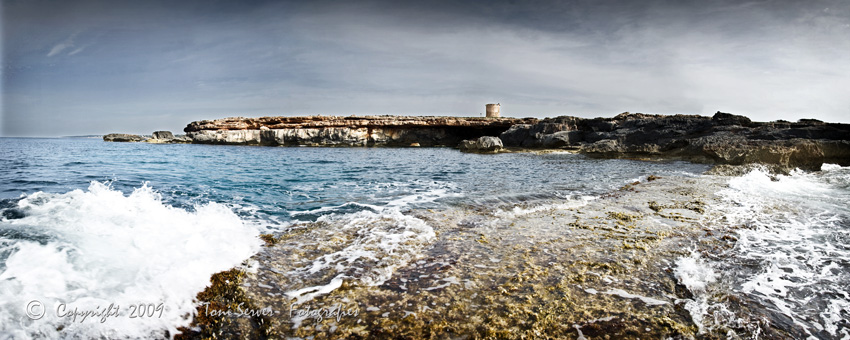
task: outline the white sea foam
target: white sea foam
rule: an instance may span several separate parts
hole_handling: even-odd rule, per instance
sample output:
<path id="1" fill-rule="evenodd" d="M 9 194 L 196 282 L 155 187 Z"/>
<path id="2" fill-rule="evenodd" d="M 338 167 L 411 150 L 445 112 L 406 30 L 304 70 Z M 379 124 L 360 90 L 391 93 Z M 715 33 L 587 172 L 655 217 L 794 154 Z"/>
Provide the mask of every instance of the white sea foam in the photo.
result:
<path id="1" fill-rule="evenodd" d="M 821 167 L 821 171 L 832 171 L 836 170 L 847 169 L 846 167 L 843 167 L 839 165 L 835 164 L 824 163 Z"/>
<path id="2" fill-rule="evenodd" d="M 327 206 L 309 210 L 294 210 L 289 212 L 290 216 L 296 216 L 311 215 L 318 216 L 336 213 L 341 213 L 352 212 L 352 210 L 371 210 L 377 212 L 381 211 L 387 208 L 392 208 L 405 209 L 413 206 L 431 203 L 443 198 L 463 196 L 462 194 L 452 191 L 456 189 L 447 183 L 434 182 L 428 183 L 417 183 L 415 184 L 425 186 L 425 188 L 409 188 L 411 183 L 390 183 L 375 187 L 372 191 L 377 192 L 383 192 L 388 189 L 384 186 L 389 186 L 398 190 L 406 190 L 413 191 L 393 198 L 385 198 L 383 203 L 369 204 L 353 201 L 334 206 Z M 373 200 L 379 201 L 383 200 L 374 197 L 369 197 Z"/>
<path id="3" fill-rule="evenodd" d="M 850 337 L 850 330 L 845 321 L 850 313 L 850 297 L 846 289 L 850 282 L 850 248 L 846 247 L 850 239 L 850 168 L 825 164 L 820 172 L 793 171 L 790 175 L 772 175 L 758 169 L 729 181 L 729 188 L 719 193 L 724 203 L 714 208 L 724 214 L 718 223 L 732 228 L 738 239 L 729 258 L 713 264 L 715 268 L 727 274 L 729 285 L 736 291 L 760 302 L 773 311 L 784 314 L 794 328 L 811 337 L 823 331 L 836 338 Z"/>
<path id="4" fill-rule="evenodd" d="M 674 274 L 680 284 L 684 285 L 693 295 L 693 299 L 687 299 L 683 301 L 685 304 L 685 309 L 689 311 L 693 321 L 697 326 L 700 334 L 705 333 L 705 326 L 703 320 L 708 313 L 711 306 L 708 301 L 709 295 L 707 287 L 718 279 L 718 275 L 711 266 L 706 263 L 696 252 L 687 257 L 682 257 L 676 260 Z"/>
<path id="5" fill-rule="evenodd" d="M 310 210 L 296 211 L 289 211 L 290 216 L 313 215 L 322 215 L 328 213 L 336 212 L 342 209 L 350 207 L 365 208 L 370 209 L 374 211 L 380 211 L 381 207 L 374 205 L 355 202 L 349 202 L 335 206 L 327 206 L 314 209 Z"/>
<path id="6" fill-rule="evenodd" d="M 655 306 L 667 304 L 669 303 L 666 301 L 640 295 L 633 294 L 621 289 L 612 288 L 602 293 L 606 294 L 613 295 L 628 299 L 636 299 L 640 300 L 649 306 Z"/>
<path id="7" fill-rule="evenodd" d="M 194 298 L 209 282 L 211 274 L 236 266 L 259 250 L 258 228 L 245 223 L 227 207 L 214 203 L 198 206 L 190 212 L 163 204 L 160 195 L 145 185 L 126 196 L 104 184 L 93 182 L 87 191 L 76 190 L 63 194 L 34 193 L 24 197 L 17 204 L 26 214 L 25 218 L 0 221 L 0 230 L 15 231 L 0 240 L 8 253 L 0 279 L 0 333 L 13 338 L 138 338 L 161 337 L 168 331 L 171 335 L 177 334 L 177 326 L 188 326 L 195 308 Z M 83 322 L 55 317 L 60 303 L 81 310 L 93 310 L 97 307 L 104 308 L 112 303 L 120 307 L 120 315 L 101 322 L 92 318 Z M 129 319 L 130 304 L 163 304 L 162 316 Z M 25 316 L 25 306 L 34 299 L 43 303 L 45 315 L 40 320 L 31 320 Z M 9 238 L 13 234 L 29 236 Z"/>
<path id="8" fill-rule="evenodd" d="M 457 196 L 446 183 L 433 182 L 429 183 L 416 183 L 427 187 L 396 198 L 388 200 L 382 205 L 351 202 L 336 206 L 324 207 L 306 211 L 291 211 L 290 216 L 313 215 L 319 216 L 316 221 L 332 227 L 316 230 L 317 235 L 313 235 L 317 242 L 342 245 L 341 249 L 310 258 L 297 269 L 289 273 L 290 277 L 303 278 L 333 274 L 329 282 L 324 282 L 286 292 L 287 296 L 295 299 L 295 303 L 300 304 L 329 293 L 338 288 L 346 281 L 369 286 L 380 285 L 391 277 L 397 268 L 407 265 L 410 261 L 419 257 L 423 248 L 436 237 L 434 230 L 421 219 L 401 213 L 405 209 L 416 205 L 430 203 L 442 198 Z M 391 183 L 387 185 L 406 188 L 410 183 Z"/>
<path id="9" fill-rule="evenodd" d="M 387 207 L 397 207 L 401 208 L 417 204 L 431 203 L 439 199 L 449 197 L 460 197 L 462 194 L 450 192 L 448 188 L 431 188 L 433 189 L 426 190 L 401 197 L 388 202 Z"/>
<path id="10" fill-rule="evenodd" d="M 320 217 L 317 221 L 333 227 L 315 231 L 319 242 L 337 243 L 342 245 L 340 250 L 330 252 L 308 260 L 304 265 L 288 274 L 293 277 L 308 277 L 330 273 L 334 275 L 330 283 L 325 283 L 315 286 L 296 289 L 285 293 L 299 304 L 328 293 L 341 286 L 344 280 L 349 280 L 355 283 L 370 286 L 379 285 L 389 279 L 396 269 L 419 257 L 422 249 L 433 241 L 436 236 L 433 228 L 420 219 L 402 213 L 397 208 L 385 208 L 379 212 L 367 211 L 345 214 L 331 214 Z"/>
<path id="11" fill-rule="evenodd" d="M 584 206 L 598 197 L 592 196 L 581 196 L 576 199 L 568 199 L 562 202 L 556 203 L 547 203 L 535 205 L 527 207 L 514 206 L 511 210 L 497 210 L 494 214 L 495 216 L 506 219 L 510 219 L 542 211 L 557 210 L 563 210 L 572 209 Z"/>
<path id="12" fill-rule="evenodd" d="M 708 265 L 703 261 L 697 253 L 693 253 L 691 256 L 678 258 L 676 262 L 676 267 L 674 270 L 674 274 L 678 281 L 693 293 L 705 293 L 708 285 L 715 282 L 718 277 L 717 273 Z"/>

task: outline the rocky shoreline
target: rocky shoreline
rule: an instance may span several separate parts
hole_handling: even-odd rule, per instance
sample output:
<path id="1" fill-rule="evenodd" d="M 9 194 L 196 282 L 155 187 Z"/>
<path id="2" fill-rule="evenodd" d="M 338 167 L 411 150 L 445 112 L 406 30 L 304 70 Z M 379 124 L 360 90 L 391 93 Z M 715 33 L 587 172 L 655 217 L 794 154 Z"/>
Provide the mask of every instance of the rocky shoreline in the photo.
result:
<path id="1" fill-rule="evenodd" d="M 285 146 L 389 146 L 393 147 L 430 146 L 458 147 L 461 151 L 496 153 L 508 148 L 539 149 L 566 149 L 597 157 L 613 158 L 674 159 L 705 163 L 736 165 L 760 163 L 783 169 L 796 167 L 816 171 L 824 162 L 850 166 L 850 124 L 828 123 L 806 118 L 798 121 L 754 122 L 743 116 L 718 112 L 711 117 L 695 115 L 658 115 L 623 113 L 611 118 L 583 118 L 567 116 L 541 119 L 531 118 L 501 118 L 402 116 L 330 116 L 231 118 L 190 122 L 184 130 L 185 137 L 175 137 L 166 131 L 157 131 L 150 140 L 138 135 L 112 134 L 104 136 L 105 141 L 143 141 L 157 143 L 180 143 Z"/>
<path id="2" fill-rule="evenodd" d="M 416 211 L 411 213 L 434 227 L 437 237 L 420 258 L 396 270 L 390 279 L 376 286 L 344 282 L 341 287 L 307 302 L 294 302 L 285 292 L 330 280 L 324 277 L 313 282 L 300 282 L 287 275 L 308 260 L 321 256 L 326 245 L 310 243 L 330 228 L 318 221 L 293 225 L 286 233 L 263 236 L 268 246 L 250 260 L 252 269 L 234 269 L 224 273 L 198 298 L 205 302 L 223 306 L 240 304 L 270 311 L 252 318 L 210 317 L 201 309 L 190 330 L 180 336 L 186 339 L 210 337 L 240 338 L 289 337 L 319 339 L 498 338 L 502 339 L 606 337 L 625 338 L 665 338 L 722 337 L 729 332 L 750 336 L 762 310 L 750 310 L 753 319 L 734 328 L 715 329 L 709 334 L 702 333 L 685 306 L 692 293 L 673 275 L 675 259 L 691 254 L 690 245 L 698 237 L 703 248 L 730 247 L 732 240 L 724 234 L 713 234 L 702 224 L 719 212 L 708 211 L 718 198 L 714 193 L 725 185 L 724 177 L 664 177 L 648 176 L 645 180 L 633 183 L 591 201 L 561 202 L 528 211 L 466 208 Z M 772 338 L 783 338 L 788 330 L 765 327 L 762 334 Z M 326 311 L 331 315 L 313 314 L 301 319 L 298 313 L 303 310 Z"/>
<path id="3" fill-rule="evenodd" d="M 652 158 L 685 160 L 703 163 L 738 165 L 758 163 L 773 165 L 784 168 L 797 167 L 808 170 L 818 170 L 823 162 L 850 166 L 850 125 L 803 119 L 795 123 L 784 121 L 766 122 L 753 122 L 747 117 L 718 112 L 712 117 L 693 115 L 679 115 L 667 116 L 623 113 L 612 118 L 587 119 L 572 117 L 561 117 L 545 119 L 535 124 L 517 124 L 499 136 L 506 146 L 519 146 L 529 148 L 563 148 L 572 149 L 591 156 L 610 158 Z"/>

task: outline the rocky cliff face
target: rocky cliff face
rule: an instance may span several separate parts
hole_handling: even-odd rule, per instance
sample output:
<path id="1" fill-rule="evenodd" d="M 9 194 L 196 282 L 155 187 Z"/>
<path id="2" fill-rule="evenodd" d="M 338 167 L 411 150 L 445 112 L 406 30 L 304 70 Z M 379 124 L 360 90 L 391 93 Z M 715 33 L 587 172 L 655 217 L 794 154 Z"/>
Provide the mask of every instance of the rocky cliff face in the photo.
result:
<path id="1" fill-rule="evenodd" d="M 351 146 L 407 146 L 417 143 L 422 146 L 455 146 L 463 140 L 486 136 L 496 136 L 505 131 L 515 124 L 535 124 L 538 119 L 492 118 L 380 116 L 308 116 L 297 117 L 230 118 L 192 122 L 184 130 L 194 143 L 227 144 L 272 145 Z"/>
<path id="2" fill-rule="evenodd" d="M 544 119 L 534 124 L 516 124 L 500 135 L 505 146 L 533 148 L 563 148 L 576 150 L 592 156 L 607 157 L 653 157 L 681 159 L 702 162 L 736 165 L 754 163 L 774 164 L 784 167 L 800 167 L 806 169 L 818 169 L 823 162 L 850 165 L 850 125 L 825 123 L 815 120 L 801 120 L 795 123 L 781 121 L 765 123 L 753 122 L 745 117 L 719 112 L 712 117 L 685 115 L 666 116 L 624 113 L 612 118 L 585 119 L 574 117 L 561 117 Z"/>
<path id="3" fill-rule="evenodd" d="M 477 149 L 472 147 L 481 136 L 499 136 L 505 147 L 568 149 L 599 157 L 680 159 L 701 162 L 734 165 L 756 163 L 764 163 L 786 168 L 818 169 L 823 162 L 850 165 L 850 125 L 826 123 L 815 120 L 801 120 L 797 122 L 754 122 L 746 117 L 719 112 L 712 117 L 693 115 L 653 115 L 624 113 L 611 118 L 597 118 L 589 119 L 565 116 L 545 119 L 381 116 L 333 116 L 230 118 L 192 122 L 184 130 L 193 143 L 265 145 L 358 146 L 458 146 L 468 151 Z"/>

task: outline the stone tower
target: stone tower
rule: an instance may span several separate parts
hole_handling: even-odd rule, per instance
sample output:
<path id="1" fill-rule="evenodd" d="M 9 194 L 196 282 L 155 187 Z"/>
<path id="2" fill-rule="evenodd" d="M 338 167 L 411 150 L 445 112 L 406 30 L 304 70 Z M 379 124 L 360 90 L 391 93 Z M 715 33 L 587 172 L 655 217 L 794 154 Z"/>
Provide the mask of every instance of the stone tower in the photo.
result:
<path id="1" fill-rule="evenodd" d="M 496 104 L 486 104 L 486 117 L 491 118 L 499 118 L 500 116 L 500 104 L 498 103 Z"/>

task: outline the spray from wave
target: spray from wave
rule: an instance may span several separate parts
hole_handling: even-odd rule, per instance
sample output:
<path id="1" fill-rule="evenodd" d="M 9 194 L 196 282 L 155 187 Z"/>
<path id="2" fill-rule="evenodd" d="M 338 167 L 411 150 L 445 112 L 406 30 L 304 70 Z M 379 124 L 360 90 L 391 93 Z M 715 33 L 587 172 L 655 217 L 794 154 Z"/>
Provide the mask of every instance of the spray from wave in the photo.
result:
<path id="1" fill-rule="evenodd" d="M 779 330 L 793 337 L 832 339 L 850 337 L 850 293 L 847 289 L 850 284 L 850 168 L 824 164 L 822 171 L 810 173 L 795 170 L 789 175 L 773 175 L 759 168 L 745 175 L 731 179 L 728 188 L 719 193 L 723 203 L 713 209 L 722 217 L 712 222 L 716 228 L 725 228 L 736 236 L 734 246 L 722 254 L 714 254 L 711 261 L 683 258 L 678 261 L 676 271 L 679 281 L 696 295 L 687 308 L 701 328 L 743 330 L 754 338 L 771 330 Z M 724 287 L 712 287 L 715 276 L 696 274 L 716 271 Z M 713 294 L 705 295 L 707 284 Z"/>
<path id="2" fill-rule="evenodd" d="M 95 337 L 118 338 L 150 338 L 177 334 L 177 327 L 188 325 L 194 312 L 194 296 L 208 284 L 211 274 L 236 266 L 259 250 L 258 228 L 244 222 L 227 207 L 214 203 L 199 205 L 188 211 L 163 204 L 161 196 L 145 184 L 127 196 L 103 183 L 92 182 L 87 191 L 76 190 L 63 194 L 34 193 L 23 197 L 9 207 L 0 224 L 0 333 L 17 338 L 82 338 Z M 102 310 L 111 305 L 117 307 L 118 317 L 74 319 L 66 315 L 74 308 L 81 312 Z M 130 311 L 140 312 L 139 305 L 145 305 L 145 317 L 130 318 Z M 43 303 L 42 309 L 26 307 L 34 301 Z M 33 320 L 32 313 L 43 313 L 43 317 Z M 154 306 L 156 313 L 148 313 L 149 306 Z"/>

